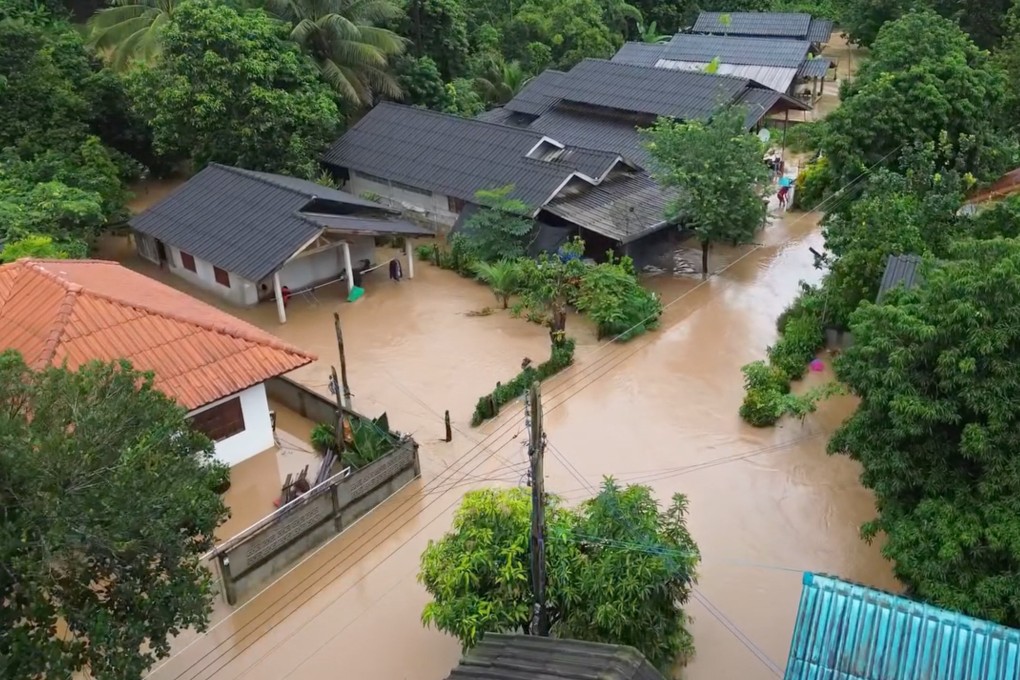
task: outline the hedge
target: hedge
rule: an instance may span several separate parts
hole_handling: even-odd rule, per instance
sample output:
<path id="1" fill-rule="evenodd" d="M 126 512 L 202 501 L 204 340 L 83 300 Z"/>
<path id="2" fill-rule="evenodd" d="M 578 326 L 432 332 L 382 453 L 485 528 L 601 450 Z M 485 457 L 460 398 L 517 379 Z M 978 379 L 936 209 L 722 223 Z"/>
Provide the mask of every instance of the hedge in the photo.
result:
<path id="1" fill-rule="evenodd" d="M 523 369 L 517 376 L 507 383 L 498 383 L 493 392 L 478 399 L 470 425 L 477 426 L 486 420 L 496 416 L 502 406 L 522 396 L 533 382 L 544 380 L 570 366 L 573 362 L 575 343 L 574 339 L 568 338 L 561 344 L 553 348 L 550 359 L 536 367 L 530 366 Z"/>

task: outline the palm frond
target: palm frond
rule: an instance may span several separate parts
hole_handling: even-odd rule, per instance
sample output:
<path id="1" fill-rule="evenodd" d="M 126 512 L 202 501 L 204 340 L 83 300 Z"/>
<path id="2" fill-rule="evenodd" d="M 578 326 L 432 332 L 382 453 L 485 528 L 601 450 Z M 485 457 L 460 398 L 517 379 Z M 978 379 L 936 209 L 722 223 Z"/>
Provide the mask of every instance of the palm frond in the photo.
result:
<path id="1" fill-rule="evenodd" d="M 360 104 L 364 103 L 360 90 L 364 89 L 360 83 L 353 83 L 343 69 L 330 59 L 322 59 L 317 61 L 321 76 L 326 83 L 344 99 L 352 103 Z"/>
<path id="2" fill-rule="evenodd" d="M 360 41 L 370 45 L 389 55 L 395 55 L 403 53 L 410 41 L 389 30 L 373 26 L 360 26 Z"/>

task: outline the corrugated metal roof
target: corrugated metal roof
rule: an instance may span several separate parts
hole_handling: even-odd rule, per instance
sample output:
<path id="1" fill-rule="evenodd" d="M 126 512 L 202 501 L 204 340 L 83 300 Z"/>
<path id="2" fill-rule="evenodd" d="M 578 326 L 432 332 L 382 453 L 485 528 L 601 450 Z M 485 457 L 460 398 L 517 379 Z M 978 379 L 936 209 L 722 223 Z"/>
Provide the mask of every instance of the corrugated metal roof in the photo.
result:
<path id="1" fill-rule="evenodd" d="M 629 64 L 639 66 L 653 67 L 661 57 L 665 49 L 666 45 L 635 42 L 626 42 L 611 59 L 611 62 Z"/>
<path id="2" fill-rule="evenodd" d="M 574 67 L 567 76 L 560 78 L 558 85 L 559 94 L 562 100 L 622 111 L 669 116 L 685 120 L 705 118 L 723 104 L 733 101 L 748 85 L 747 80 L 735 77 L 694 72 L 642 67 L 596 59 L 586 59 Z"/>
<path id="3" fill-rule="evenodd" d="M 473 200 L 477 191 L 514 185 L 513 196 L 537 210 L 572 175 L 573 169 L 564 165 L 527 158 L 526 154 L 542 139 L 538 132 L 390 103 L 381 103 L 370 111 L 329 148 L 322 158 L 326 163 L 410 185 L 467 201 Z"/>
<path id="4" fill-rule="evenodd" d="M 830 577 L 806 572 L 784 680 L 1016 680 L 1020 675 L 1020 631 Z"/>
<path id="5" fill-rule="evenodd" d="M 640 167 L 647 167 L 648 157 L 637 128 L 651 125 L 655 119 L 650 117 L 639 121 L 620 117 L 603 116 L 585 111 L 578 111 L 567 108 L 556 108 L 536 119 L 529 127 L 533 130 L 556 139 L 566 144 L 615 152 Z"/>
<path id="6" fill-rule="evenodd" d="M 797 78 L 801 79 L 806 78 L 821 78 L 825 77 L 832 65 L 832 60 L 826 57 L 818 57 L 806 60 L 801 66 L 797 74 Z"/>
<path id="7" fill-rule="evenodd" d="M 745 120 L 745 125 L 749 130 L 762 119 L 782 100 L 789 102 L 789 98 L 772 89 L 758 88 L 746 91 L 736 103 L 747 107 L 747 116 Z"/>
<path id="8" fill-rule="evenodd" d="M 572 194 L 568 192 L 547 204 L 544 210 L 577 225 L 595 232 L 621 243 L 628 243 L 666 226 L 664 213 L 668 198 L 652 177 L 644 173 L 633 173 L 610 179 L 597 186 Z"/>
<path id="9" fill-rule="evenodd" d="M 660 58 L 675 61 L 708 63 L 718 58 L 720 63 L 738 65 L 780 67 L 795 69 L 799 68 L 807 56 L 811 43 L 805 40 L 797 40 L 755 37 L 688 34 L 676 34 L 665 47 Z"/>
<path id="10" fill-rule="evenodd" d="M 812 19 L 811 15 L 804 13 L 749 12 L 701 12 L 692 29 L 692 33 L 708 33 L 721 35 L 779 37 L 797 39 L 807 39 Z M 728 21 L 721 20 L 723 16 L 728 17 Z"/>
<path id="11" fill-rule="evenodd" d="M 319 233 L 320 228 L 302 217 L 299 211 L 307 205 L 325 202 L 341 204 L 352 211 L 370 211 L 378 215 L 393 214 L 388 208 L 345 192 L 300 179 L 215 164 L 210 164 L 167 197 L 144 212 L 131 218 L 129 224 L 138 232 L 149 235 L 223 269 L 256 282 L 269 276 Z"/>
<path id="12" fill-rule="evenodd" d="M 630 647 L 535 636 L 487 634 L 479 645 L 470 651 L 446 680 L 663 680 L 663 678 L 636 649 Z"/>
<path id="13" fill-rule="evenodd" d="M 920 273 L 920 268 L 923 261 L 921 257 L 916 255 L 888 255 L 886 265 L 876 301 L 880 302 L 891 289 L 900 285 L 908 289 L 920 284 L 922 280 Z"/>
<path id="14" fill-rule="evenodd" d="M 155 387 L 191 410 L 315 361 L 314 357 L 251 325 L 179 291 L 112 262 L 91 260 L 20 260 L 0 267 L 0 349 L 17 349 L 34 369 L 66 362 L 72 370 L 91 360 L 112 361 L 125 357 L 138 369 L 155 373 Z"/>
<path id="15" fill-rule="evenodd" d="M 715 71 L 716 75 L 729 75 L 754 81 L 766 87 L 779 92 L 785 92 L 789 90 L 797 73 L 797 68 L 791 68 L 755 65 L 744 65 L 725 63 L 720 63 Z M 656 68 L 704 73 L 710 61 L 700 62 L 678 61 L 667 59 L 661 59 L 656 64 Z"/>

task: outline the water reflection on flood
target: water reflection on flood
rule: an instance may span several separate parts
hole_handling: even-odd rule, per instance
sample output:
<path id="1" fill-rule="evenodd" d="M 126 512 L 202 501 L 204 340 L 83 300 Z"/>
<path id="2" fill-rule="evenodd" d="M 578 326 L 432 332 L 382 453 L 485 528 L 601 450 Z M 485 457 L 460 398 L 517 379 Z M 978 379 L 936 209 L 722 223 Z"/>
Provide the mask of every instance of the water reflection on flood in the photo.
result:
<path id="1" fill-rule="evenodd" d="M 662 276 L 647 280 L 668 305 L 660 330 L 627 344 L 599 345 L 586 322 L 572 317 L 567 328 L 578 340 L 577 364 L 543 386 L 549 442 L 548 488 L 576 502 L 606 475 L 652 485 L 663 500 L 678 490 L 690 498 L 690 525 L 704 555 L 699 590 L 721 615 L 718 619 L 699 602 L 690 603 L 698 655 L 682 675 L 691 680 L 764 679 L 775 677 L 730 630 L 736 627 L 781 669 L 785 664 L 803 570 L 823 571 L 888 589 L 895 585 L 877 550 L 858 539 L 858 524 L 872 516 L 872 498 L 858 485 L 856 465 L 824 454 L 827 436 L 853 407 L 850 398 L 835 399 L 806 420 L 757 431 L 736 415 L 742 396 L 740 365 L 760 357 L 775 336 L 774 319 L 795 295 L 799 279 L 817 280 L 808 246 L 821 247 L 816 215 L 789 214 L 763 232 L 760 247 L 717 248 L 712 262 L 725 271 L 710 279 Z M 287 325 L 278 325 L 273 306 L 231 311 L 320 356 L 320 361 L 291 375 L 325 394 L 328 366 L 337 357 L 330 315 L 337 309 L 343 320 L 355 408 L 374 416 L 386 410 L 394 428 L 412 432 L 422 445 L 423 480 L 412 485 L 204 636 L 184 635 L 174 647 L 180 653 L 152 676 L 158 679 L 279 680 L 290 676 L 317 680 L 337 677 L 435 680 L 446 677 L 460 655 L 457 642 L 419 624 L 426 595 L 415 579 L 418 557 L 429 539 L 441 536 L 462 493 L 473 486 L 518 483 L 525 459 L 520 408 L 508 407 L 500 419 L 475 430 L 467 425 L 477 397 L 515 374 L 523 357 L 542 360 L 549 350 L 545 330 L 501 312 L 475 318 L 465 313 L 496 304 L 487 288 L 419 263 L 414 280 L 366 282 L 367 296 L 355 304 L 340 303 L 342 290 L 324 290 L 317 301 L 295 301 Z M 442 443 L 442 412 L 449 408 L 456 428 L 453 444 Z M 177 280 L 129 257 L 126 263 L 184 288 Z M 828 378 L 825 373 L 808 376 L 811 384 Z"/>

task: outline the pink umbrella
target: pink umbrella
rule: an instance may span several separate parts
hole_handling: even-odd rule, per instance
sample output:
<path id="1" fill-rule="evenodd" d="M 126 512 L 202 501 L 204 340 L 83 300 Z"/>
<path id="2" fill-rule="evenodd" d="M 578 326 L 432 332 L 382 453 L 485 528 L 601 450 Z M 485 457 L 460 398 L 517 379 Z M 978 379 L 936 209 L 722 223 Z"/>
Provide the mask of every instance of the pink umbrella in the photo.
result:
<path id="1" fill-rule="evenodd" d="M 817 358 L 812 360 L 809 366 L 812 372 L 819 372 L 823 371 L 825 367 L 823 361 Z"/>

